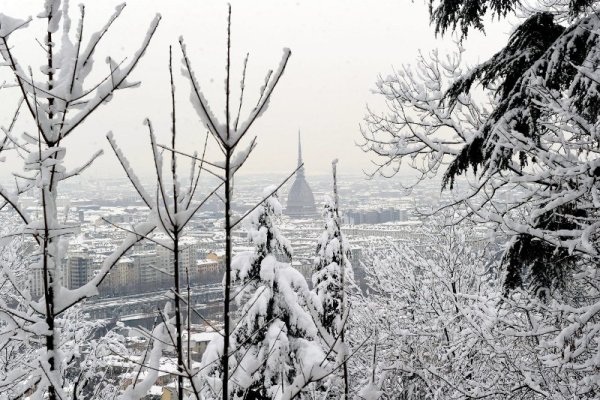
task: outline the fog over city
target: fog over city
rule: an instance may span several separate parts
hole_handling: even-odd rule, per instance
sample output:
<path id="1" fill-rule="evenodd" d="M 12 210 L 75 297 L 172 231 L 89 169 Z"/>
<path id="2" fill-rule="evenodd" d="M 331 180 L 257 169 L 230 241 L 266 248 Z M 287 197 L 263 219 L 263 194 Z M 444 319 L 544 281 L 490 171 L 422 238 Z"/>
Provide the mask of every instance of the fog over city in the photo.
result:
<path id="1" fill-rule="evenodd" d="M 365 1 L 267 1 L 232 1 L 232 82 L 239 82 L 245 56 L 249 51 L 247 93 L 252 97 L 261 86 L 267 71 L 277 65 L 283 48 L 292 49 L 292 58 L 286 69 L 286 78 L 278 86 L 268 113 L 256 123 L 256 132 L 260 134 L 256 154 L 239 173 L 272 173 L 287 174 L 293 170 L 295 162 L 295 139 L 299 129 L 304 136 L 305 160 L 310 166 L 309 174 L 329 174 L 331 159 L 340 158 L 345 173 L 360 174 L 371 167 L 370 159 L 354 144 L 362 140 L 359 128 L 368 103 L 376 109 L 384 109 L 380 100 L 371 93 L 378 75 L 386 75 L 404 64 L 413 64 L 419 52 L 427 53 L 435 49 L 449 53 L 455 48 L 452 37 L 437 37 L 428 22 L 427 7 L 419 2 L 381 1 L 375 6 Z M 69 139 L 80 151 L 68 159 L 66 163 L 82 162 L 98 148 L 109 149 L 104 136 L 111 129 L 126 149 L 136 150 L 147 141 L 147 131 L 141 122 L 150 116 L 157 127 L 157 137 L 168 138 L 169 122 L 164 99 L 169 90 L 168 65 L 168 45 L 176 46 L 180 35 L 186 38 L 190 58 L 202 73 L 199 78 L 209 99 L 221 108 L 224 100 L 222 86 L 225 78 L 226 4 L 220 1 L 196 1 L 178 0 L 173 2 L 129 0 L 122 16 L 129 16 L 136 22 L 113 25 L 114 34 L 107 37 L 100 47 L 117 59 L 125 57 L 140 44 L 146 27 L 157 12 L 164 16 L 144 59 L 137 67 L 133 80 L 141 81 L 141 87 L 125 96 L 117 96 L 81 127 L 84 134 Z M 200 147 L 205 131 L 189 104 L 188 85 L 176 66 L 176 70 L 180 139 L 184 147 Z M 510 23 L 493 21 L 486 29 L 486 35 L 476 31 L 467 41 L 470 50 L 466 57 L 471 64 L 483 60 L 498 50 L 511 29 Z M 98 30 L 121 1 L 104 0 L 87 5 L 86 31 Z M 31 63 L 44 61 L 38 47 L 27 46 L 31 37 L 22 31 L 10 36 L 16 52 Z M 37 14 L 39 1 L 2 1 L 2 13 L 23 19 Z M 122 177 L 122 172 L 107 153 L 89 171 L 90 175 Z M 131 151 L 130 160 L 141 169 L 140 174 L 152 175 L 152 165 L 147 151 Z M 3 107 L 0 114 L 10 121 L 12 111 Z M 108 118 L 113 121 L 109 127 L 98 123 Z M 34 25 L 42 27 L 44 21 L 34 20 Z M 15 93 L 4 93 L 9 100 Z M 211 144 L 209 155 L 217 149 Z M 71 8 L 75 9 L 79 2 L 72 2 Z"/>

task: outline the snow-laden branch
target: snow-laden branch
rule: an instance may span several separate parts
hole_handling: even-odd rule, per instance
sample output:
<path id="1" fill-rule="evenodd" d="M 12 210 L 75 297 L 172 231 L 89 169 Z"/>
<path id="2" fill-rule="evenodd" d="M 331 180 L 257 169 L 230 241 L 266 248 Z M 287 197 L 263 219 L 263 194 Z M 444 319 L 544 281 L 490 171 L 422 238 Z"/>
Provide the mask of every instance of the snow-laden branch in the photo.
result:
<path id="1" fill-rule="evenodd" d="M 151 205 L 155 203 L 145 190 L 142 185 L 139 179 L 130 165 L 127 159 L 124 155 L 122 151 L 118 146 L 111 131 L 109 132 L 106 137 L 126 174 L 128 178 L 132 184 L 142 200 L 149 208 L 153 208 Z"/>
<path id="2" fill-rule="evenodd" d="M 108 257 L 104 259 L 100 268 L 95 276 L 89 282 L 77 289 L 72 289 L 62 288 L 57 295 L 57 299 L 55 303 L 55 311 L 57 315 L 63 312 L 84 299 L 98 295 L 98 287 L 102 282 L 115 264 L 119 261 L 121 257 L 137 243 L 149 235 L 152 231 L 156 229 L 156 223 L 150 221 L 135 224 L 132 230 L 135 233 L 130 233 L 116 249 Z"/>

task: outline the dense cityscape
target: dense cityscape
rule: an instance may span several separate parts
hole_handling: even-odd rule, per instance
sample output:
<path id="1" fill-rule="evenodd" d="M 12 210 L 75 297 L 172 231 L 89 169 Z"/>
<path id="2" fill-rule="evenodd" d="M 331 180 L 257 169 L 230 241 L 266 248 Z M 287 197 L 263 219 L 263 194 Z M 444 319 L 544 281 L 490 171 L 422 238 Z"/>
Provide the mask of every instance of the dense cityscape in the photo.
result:
<path id="1" fill-rule="evenodd" d="M 66 186 L 57 204 L 66 210 L 67 219 L 81 225 L 81 231 L 69 241 L 68 256 L 62 261 L 63 283 L 70 289 L 81 287 L 93 277 L 103 261 L 125 237 L 133 224 L 143 221 L 146 210 L 127 179 L 89 180 L 83 178 Z M 439 202 L 440 193 L 436 182 L 411 190 L 395 189 L 382 179 L 368 179 L 364 176 L 341 176 L 339 193 L 343 218 L 343 230 L 351 244 L 351 261 L 360 280 L 361 251 L 376 240 L 408 240 L 424 218 L 418 211 L 424 212 Z M 130 318 L 134 313 L 151 320 L 156 304 L 148 304 L 144 299 L 160 291 L 167 290 L 172 283 L 172 252 L 160 244 L 168 238 L 160 234 L 137 244 L 113 268 L 99 288 L 99 296 L 85 303 L 97 318 L 114 318 L 127 317 L 130 324 L 138 323 Z M 321 214 L 323 197 L 331 191 L 331 176 L 312 176 L 306 178 L 302 167 L 293 181 L 282 187 L 279 193 L 285 208 L 280 227 L 294 249 L 292 264 L 310 280 L 317 238 L 323 226 Z M 222 228 L 223 220 L 223 204 L 217 197 L 212 197 L 202 208 L 185 234 L 181 259 L 192 287 L 218 285 L 223 276 L 224 249 Z M 261 199 L 257 195 L 267 186 L 279 183 L 283 178 L 276 176 L 247 176 L 236 187 L 236 201 L 233 208 L 236 215 L 243 215 Z M 249 245 L 244 228 L 241 224 L 235 232 L 235 252 L 245 251 Z M 33 216 L 42 211 L 33 198 L 23 197 L 20 201 L 25 210 Z M 43 288 L 41 273 L 33 273 L 31 282 L 33 295 L 41 296 Z M 103 308 L 103 314 L 98 311 L 102 303 L 115 304 L 129 314 L 120 315 L 110 306 Z M 130 303 L 142 305 L 129 307 L 126 301 L 113 301 L 112 298 L 125 298 L 135 294 L 136 299 Z M 206 316 L 218 319 L 222 317 L 217 313 Z"/>

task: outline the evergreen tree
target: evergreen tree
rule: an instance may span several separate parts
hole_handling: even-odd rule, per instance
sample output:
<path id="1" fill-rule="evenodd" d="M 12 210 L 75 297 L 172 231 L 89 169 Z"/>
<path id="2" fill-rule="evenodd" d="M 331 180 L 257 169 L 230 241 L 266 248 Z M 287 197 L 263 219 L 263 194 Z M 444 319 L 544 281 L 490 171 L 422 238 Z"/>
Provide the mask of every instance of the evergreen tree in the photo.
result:
<path id="1" fill-rule="evenodd" d="M 338 207 L 338 201 L 336 171 L 337 159 L 332 162 L 334 200 L 326 195 L 323 214 L 325 221 L 325 228 L 318 241 L 314 264 L 313 281 L 314 291 L 321 305 L 320 323 L 332 337 L 339 338 L 342 349 L 341 357 L 343 382 L 343 398 L 348 399 L 349 395 L 349 377 L 346 360 L 346 348 L 344 327 L 347 310 L 345 290 L 348 284 L 353 280 L 352 268 L 348 259 L 349 255 L 349 246 L 341 231 Z M 332 379 L 327 382 L 323 382 L 319 389 L 329 393 L 330 398 L 340 398 L 341 394 L 337 393 L 338 387 Z"/>
<path id="2" fill-rule="evenodd" d="M 435 26 L 436 33 L 445 34 L 448 30 L 453 31 L 459 30 L 463 37 L 466 36 L 471 28 L 475 28 L 484 32 L 484 25 L 483 20 L 486 16 L 491 14 L 492 17 L 504 17 L 518 10 L 521 5 L 520 0 L 430 0 L 429 3 L 431 21 Z M 570 18 L 575 18 L 590 11 L 591 8 L 598 0 L 570 0 L 568 1 L 558 1 L 547 6 L 552 8 L 555 13 L 562 11 Z M 534 5 L 527 3 L 529 9 Z"/>
<path id="3" fill-rule="evenodd" d="M 330 197 L 326 195 L 323 213 L 325 224 L 324 230 L 319 237 L 314 262 L 314 271 L 312 276 L 314 291 L 322 306 L 321 322 L 328 332 L 334 336 L 339 333 L 342 316 L 343 291 L 341 275 L 343 266 L 347 276 L 351 268 L 348 260 L 349 252 L 348 243 L 343 237 L 337 219 L 337 208 L 334 202 Z"/>
<path id="4" fill-rule="evenodd" d="M 235 353 L 230 359 L 230 366 L 232 387 L 231 394 L 233 399 L 279 399 L 290 386 L 302 375 L 309 377 L 313 368 L 326 358 L 317 338 L 318 329 L 307 307 L 313 300 L 304 277 L 288 263 L 278 261 L 276 255 L 292 256 L 292 250 L 288 240 L 282 236 L 276 225 L 276 220 L 283 210 L 276 194 L 269 195 L 274 189 L 269 187 L 265 192 L 266 200 L 249 215 L 248 238 L 254 247 L 252 251 L 243 252 L 235 256 L 232 265 L 233 279 L 239 285 L 234 297 L 238 306 L 238 319 L 232 331 L 232 349 Z M 220 393 L 220 366 L 214 364 L 208 375 L 211 393 Z M 211 343 L 202 363 L 208 365 L 219 357 L 221 346 L 218 342 Z"/>
<path id="5" fill-rule="evenodd" d="M 507 291 L 521 286 L 540 293 L 547 289 L 560 288 L 577 265 L 600 255 L 600 238 L 598 204 L 600 165 L 597 160 L 600 116 L 600 35 L 600 19 L 594 9 L 599 2 L 590 0 L 558 2 L 550 6 L 540 3 L 520 8 L 518 2 L 510 0 L 472 1 L 430 1 L 432 19 L 438 32 L 460 29 L 465 36 L 472 27 L 483 29 L 482 18 L 488 10 L 499 17 L 514 12 L 526 16 L 513 32 L 506 46 L 488 60 L 465 73 L 460 61 L 460 53 L 444 60 L 434 53 L 429 61 L 421 59 L 418 74 L 406 69 L 404 74 L 382 79 L 378 85 L 390 104 L 391 115 L 381 117 L 372 113 L 367 119 L 370 124 L 366 148 L 385 159 L 381 166 L 389 167 L 395 173 L 403 159 L 422 174 L 421 179 L 431 176 L 450 160 L 443 177 L 443 188 L 452 190 L 458 178 L 467 176 L 466 189 L 456 201 L 464 205 L 469 215 L 481 221 L 493 223 L 511 239 L 503 260 Z M 448 131 L 455 134 L 449 141 Z"/>
<path id="6" fill-rule="evenodd" d="M 596 177 L 600 176 L 600 169 L 592 162 L 598 142 L 596 131 L 599 122 L 600 104 L 599 80 L 593 66 L 600 62 L 600 39 L 595 33 L 600 27 L 600 19 L 594 14 L 583 17 L 566 27 L 556 22 L 554 13 L 540 12 L 532 15 L 515 30 L 506 47 L 453 84 L 445 94 L 451 108 L 477 81 L 494 93 L 497 103 L 479 131 L 462 149 L 450 165 L 444 177 L 444 185 L 452 186 L 456 177 L 465 173 L 470 166 L 476 173 L 479 168 L 486 176 L 513 172 L 521 176 L 533 167 L 540 167 L 550 173 L 563 176 L 558 179 L 541 179 L 543 198 L 532 211 L 531 225 L 534 230 L 550 232 L 558 241 L 566 244 L 583 221 L 598 221 L 598 215 L 590 205 L 597 190 Z M 579 257 L 567 246 L 549 242 L 541 235 L 522 232 L 513 239 L 503 260 L 507 270 L 506 289 L 524 286 L 534 289 L 560 287 Z M 572 164 L 551 160 L 552 153 L 563 153 L 556 148 L 560 141 L 569 148 L 566 153 Z M 581 5 L 574 3 L 570 12 L 582 13 Z M 564 196 L 571 191 L 582 191 L 579 196 Z M 594 254 L 599 249 L 596 242 L 590 247 Z M 577 152 L 582 159 L 574 158 Z"/>

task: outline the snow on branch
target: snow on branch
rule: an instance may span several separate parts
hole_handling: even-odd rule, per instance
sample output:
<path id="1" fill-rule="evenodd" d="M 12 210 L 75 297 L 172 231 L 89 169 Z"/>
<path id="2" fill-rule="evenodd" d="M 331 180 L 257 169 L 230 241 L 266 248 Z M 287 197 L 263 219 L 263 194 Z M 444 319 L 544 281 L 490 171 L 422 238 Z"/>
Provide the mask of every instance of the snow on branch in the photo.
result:
<path id="1" fill-rule="evenodd" d="M 201 90 L 200 86 L 190 63 L 183 37 L 179 37 L 179 41 L 180 47 L 183 57 L 182 61 L 184 66 L 182 69 L 182 75 L 188 78 L 192 87 L 192 91 L 190 94 L 190 100 L 202 122 L 203 122 L 212 134 L 218 139 L 226 137 L 226 126 L 219 123 L 216 117 L 212 111 L 205 96 Z"/>
<path id="2" fill-rule="evenodd" d="M 155 203 L 145 190 L 135 172 L 131 167 L 127 159 L 118 146 L 111 131 L 106 136 L 113 150 L 125 172 L 128 178 L 143 201 L 149 208 L 153 208 L 151 205 Z"/>
<path id="3" fill-rule="evenodd" d="M 0 13 L 0 38 L 5 39 L 18 29 L 22 29 L 26 27 L 32 20 L 31 16 L 26 20 L 22 20 L 13 18 Z"/>
<path id="4" fill-rule="evenodd" d="M 69 134 L 99 106 L 103 103 L 108 100 L 115 90 L 126 86 L 126 79 L 134 69 L 145 52 L 152 38 L 155 33 L 161 19 L 161 15 L 157 15 L 150 24 L 144 39 L 141 45 L 131 58 L 131 60 L 126 66 L 114 69 L 111 69 L 110 79 L 99 86 L 91 99 L 89 99 L 83 109 L 70 119 L 60 134 L 59 138 L 64 138 Z M 109 62 L 115 67 L 110 60 Z"/>
<path id="5" fill-rule="evenodd" d="M 247 132 L 256 119 L 262 115 L 267 110 L 272 93 L 284 72 L 291 54 L 291 50 L 288 48 L 283 49 L 283 55 L 279 65 L 271 78 L 266 80 L 265 84 L 261 90 L 261 93 L 259 102 L 247 118 L 245 122 L 244 121 L 233 136 L 233 143 L 237 143 Z"/>
<path id="6" fill-rule="evenodd" d="M 279 80 L 283 74 L 291 53 L 290 49 L 285 49 L 280 63 L 275 73 L 270 72 L 266 81 L 261 90 L 259 101 L 244 122 L 243 121 L 238 129 L 237 124 L 239 120 L 239 114 L 236 118 L 235 124 L 230 125 L 229 121 L 226 123 L 220 123 L 210 107 L 207 99 L 202 91 L 191 65 L 186 49 L 183 38 L 179 38 L 180 46 L 183 56 L 183 65 L 182 74 L 190 80 L 192 90 L 190 95 L 190 99 L 199 117 L 216 139 L 224 146 L 230 148 L 234 148 L 245 135 L 254 121 L 266 111 L 272 93 Z M 243 91 L 244 85 L 241 86 Z"/>
<path id="7" fill-rule="evenodd" d="M 150 221 L 136 224 L 133 228 L 133 233 L 130 233 L 123 241 L 118 248 L 113 251 L 109 257 L 105 258 L 97 274 L 89 282 L 77 289 L 70 289 L 62 288 L 56 299 L 55 306 L 55 311 L 57 315 L 63 312 L 84 299 L 98 294 L 98 287 L 106 277 L 112 268 L 126 252 L 130 249 L 137 243 L 149 235 L 152 231 L 156 229 L 156 224 Z"/>

